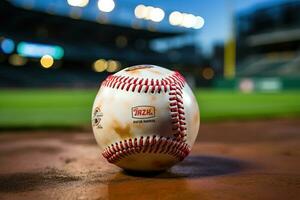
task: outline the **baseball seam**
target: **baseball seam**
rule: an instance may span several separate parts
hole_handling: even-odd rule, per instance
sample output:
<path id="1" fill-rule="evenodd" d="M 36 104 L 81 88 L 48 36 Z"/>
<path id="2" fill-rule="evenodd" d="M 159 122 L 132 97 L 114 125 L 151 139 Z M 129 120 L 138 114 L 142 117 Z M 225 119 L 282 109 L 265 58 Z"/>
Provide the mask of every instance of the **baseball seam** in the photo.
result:
<path id="1" fill-rule="evenodd" d="M 175 84 L 172 84 L 170 87 L 169 97 L 169 101 L 172 123 L 172 131 L 175 132 L 174 135 L 177 139 L 178 141 L 182 141 L 185 142 L 186 132 L 186 128 L 185 115 L 183 102 L 182 98 L 182 89 L 179 85 Z"/>
<path id="2" fill-rule="evenodd" d="M 114 163 L 119 161 L 124 158 L 130 155 L 141 153 L 156 153 L 167 154 L 175 157 L 180 161 L 184 159 L 189 153 L 190 149 L 187 143 L 174 140 L 175 139 L 167 138 L 162 136 L 158 138 L 155 134 L 154 136 L 150 136 L 137 138 L 121 141 L 118 143 L 112 144 L 104 149 L 102 154 L 110 163 Z"/>
<path id="3" fill-rule="evenodd" d="M 190 150 L 188 146 L 185 142 L 186 134 L 186 125 L 182 90 L 185 84 L 185 80 L 179 72 L 175 72 L 170 75 L 161 79 L 135 78 L 126 76 L 110 75 L 102 84 L 102 86 L 126 91 L 142 93 L 155 93 L 168 92 L 169 98 L 169 105 L 172 127 L 172 131 L 175 139 L 160 137 L 156 142 L 156 136 L 148 137 L 144 140 L 142 136 L 137 143 L 137 138 L 134 139 L 134 144 L 132 147 L 132 141 L 130 138 L 128 143 L 127 140 L 121 141 L 113 145 L 109 146 L 104 150 L 103 155 L 109 162 L 115 162 L 126 156 L 136 153 L 144 152 L 165 153 L 175 156 L 180 160 L 187 156 Z M 175 149 L 180 145 L 180 149 Z M 148 150 L 148 144 L 149 143 L 150 147 Z M 156 150 L 152 151 L 154 147 Z"/>
<path id="4" fill-rule="evenodd" d="M 152 93 L 158 93 L 165 92 L 169 91 L 171 83 L 172 84 L 176 84 L 180 86 L 180 88 L 183 88 L 184 86 L 185 81 L 183 77 L 177 72 L 174 73 L 164 78 L 160 79 L 140 78 L 136 78 L 127 76 L 113 75 L 108 76 L 102 83 L 102 86 L 124 90 L 134 92 L 143 93 L 141 92 L 147 93 L 151 92 Z"/>

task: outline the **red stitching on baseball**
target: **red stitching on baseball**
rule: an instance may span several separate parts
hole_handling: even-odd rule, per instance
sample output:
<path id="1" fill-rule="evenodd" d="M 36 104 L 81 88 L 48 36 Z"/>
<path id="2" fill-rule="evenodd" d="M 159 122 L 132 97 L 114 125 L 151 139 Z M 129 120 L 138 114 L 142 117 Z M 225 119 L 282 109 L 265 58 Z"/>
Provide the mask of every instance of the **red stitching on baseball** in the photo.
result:
<path id="1" fill-rule="evenodd" d="M 129 139 L 129 143 L 127 140 L 121 141 L 118 143 L 112 144 L 106 148 L 104 150 L 102 154 L 110 163 L 114 163 L 119 161 L 123 158 L 129 156 L 133 154 L 141 153 L 156 153 L 167 154 L 173 156 L 179 160 L 183 160 L 190 152 L 190 148 L 187 143 L 174 140 L 174 139 L 163 137 L 158 138 L 155 134 L 153 137 L 147 136 L 145 139 L 142 135 L 139 139 L 137 138 L 134 139 L 134 143 L 132 143 L 132 139 Z"/>
<path id="2" fill-rule="evenodd" d="M 134 79 L 133 77 L 114 75 L 109 75 L 102 83 L 103 86 L 113 88 L 129 91 L 130 91 L 130 87 L 132 92 L 135 92 L 137 88 L 137 92 L 144 92 L 159 93 L 162 91 L 167 92 L 171 84 L 176 84 L 180 89 L 181 90 L 183 88 L 185 81 L 183 77 L 178 72 L 174 72 L 174 73 L 166 77 L 159 80 L 160 79 L 136 78 Z"/>

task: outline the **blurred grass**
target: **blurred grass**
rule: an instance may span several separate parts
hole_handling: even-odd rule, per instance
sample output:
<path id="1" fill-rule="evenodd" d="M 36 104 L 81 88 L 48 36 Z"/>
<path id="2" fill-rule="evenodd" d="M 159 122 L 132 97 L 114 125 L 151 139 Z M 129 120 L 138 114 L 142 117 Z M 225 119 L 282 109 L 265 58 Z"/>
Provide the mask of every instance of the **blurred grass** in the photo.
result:
<path id="1" fill-rule="evenodd" d="M 208 90 L 202 91 L 197 89 L 196 93 L 196 97 L 200 107 L 201 115 L 202 120 L 218 120 L 233 119 L 235 120 L 246 119 L 284 117 L 293 117 L 300 116 L 300 91 L 284 91 L 276 93 L 255 93 L 247 94 L 236 91 Z"/>
<path id="2" fill-rule="evenodd" d="M 47 126 L 45 127 L 60 126 L 64 127 L 77 126 L 84 126 L 90 124 L 90 120 L 92 104 L 97 91 L 95 90 L 69 90 L 65 89 L 63 90 L 12 90 L 0 91 L 0 127 L 40 127 Z"/>
<path id="3" fill-rule="evenodd" d="M 49 90 L 43 89 L 41 90 L 4 90 L 0 91 L 0 129 L 19 127 L 35 128 L 46 127 L 74 127 L 89 126 L 90 120 L 92 103 L 98 90 L 77 90 L 59 89 Z M 235 91 L 213 90 L 205 90 L 199 89 L 195 92 L 201 111 L 201 121 L 227 120 L 230 119 L 237 120 L 259 118 L 286 117 L 291 117 L 300 116 L 300 91 L 286 91 L 278 93 L 259 93 L 245 94 Z"/>

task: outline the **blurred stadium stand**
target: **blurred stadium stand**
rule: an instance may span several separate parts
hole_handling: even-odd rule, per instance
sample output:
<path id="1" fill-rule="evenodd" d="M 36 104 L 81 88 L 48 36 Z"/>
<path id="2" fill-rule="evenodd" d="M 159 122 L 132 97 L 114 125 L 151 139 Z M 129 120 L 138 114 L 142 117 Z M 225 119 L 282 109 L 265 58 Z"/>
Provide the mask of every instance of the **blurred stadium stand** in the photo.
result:
<path id="1" fill-rule="evenodd" d="M 0 1 L 0 37 L 12 39 L 17 44 L 23 41 L 43 44 L 60 45 L 64 50 L 64 57 L 60 60 L 55 61 L 54 67 L 47 69 L 41 68 L 39 62 L 39 58 L 28 58 L 28 62 L 23 66 L 12 66 L 8 58 L 17 51 L 16 50 L 9 55 L 0 53 L 0 64 L 1 68 L 0 73 L 0 87 L 87 87 L 98 86 L 101 81 L 108 75 L 108 72 L 96 73 L 92 68 L 94 62 L 98 59 L 115 60 L 121 63 L 122 68 L 137 64 L 151 63 L 176 69 L 180 68 L 185 74 L 193 74 L 195 70 L 199 70 L 202 56 L 193 45 L 185 46 L 178 48 L 171 48 L 164 52 L 158 52 L 151 48 L 151 41 L 155 39 L 172 38 L 186 34 L 183 30 L 173 31 L 148 30 L 139 28 L 128 27 L 82 19 L 74 19 L 68 16 L 57 15 L 33 9 L 26 9 L 17 6 L 9 1 Z"/>
<path id="2" fill-rule="evenodd" d="M 58 70 L 52 69 L 48 69 L 52 71 L 50 72 L 39 67 L 31 67 L 29 68 L 21 67 L 17 69 L 13 68 L 10 66 L 1 66 L 2 68 L 0 71 L 0 82 L 1 86 L 6 87 L 77 87 L 75 88 L 94 86 L 99 85 L 99 79 L 104 78 L 99 76 L 99 74 L 83 70 L 73 69 L 71 70 L 62 68 Z M 51 74 L 49 77 L 49 72 Z"/>
<path id="3" fill-rule="evenodd" d="M 237 72 L 239 76 L 244 77 L 250 76 L 259 77 L 292 77 L 299 76 L 300 72 L 300 55 L 296 56 L 287 55 L 281 54 L 272 54 L 274 55 L 264 56 L 255 56 L 247 58 L 239 67 L 238 71 Z"/>
<path id="4" fill-rule="evenodd" d="M 269 5 L 262 5 L 254 10 L 250 9 L 238 14 L 236 18 L 237 56 L 238 69 L 237 70 L 237 76 L 242 77 L 300 77 L 300 1 L 288 1 Z"/>
<path id="5" fill-rule="evenodd" d="M 199 42 L 192 31 L 179 28 L 163 28 L 147 26 L 135 26 L 134 23 L 125 25 L 96 19 L 91 20 L 84 17 L 73 17 L 68 13 L 62 14 L 52 12 L 46 8 L 42 9 L 17 5 L 17 0 L 0 1 L 0 44 L 4 37 L 14 40 L 15 47 L 13 52 L 6 54 L 0 51 L 0 87 L 97 87 L 102 80 L 111 72 L 105 71 L 100 73 L 92 67 L 95 61 L 100 59 L 117 61 L 122 66 L 118 69 L 137 64 L 155 64 L 181 71 L 192 85 L 203 86 L 212 86 L 216 82 L 223 78 L 224 70 L 224 44 L 220 43 L 215 44 L 212 55 L 204 55 L 199 47 Z M 236 50 L 236 78 L 268 78 L 272 77 L 296 80 L 300 81 L 300 1 L 285 1 L 268 4 L 260 4 L 235 14 L 234 18 Z M 17 53 L 17 44 L 23 41 L 41 44 L 58 45 L 64 49 L 64 55 L 62 59 L 56 59 L 53 67 L 47 69 L 41 68 L 40 58 L 30 58 L 21 66 L 14 66 L 11 61 L 12 55 Z M 133 12 L 134 4 L 123 8 L 127 12 Z M 18 0 L 18 2 L 27 2 L 24 0 Z M 157 46 L 164 47 L 159 50 Z"/>

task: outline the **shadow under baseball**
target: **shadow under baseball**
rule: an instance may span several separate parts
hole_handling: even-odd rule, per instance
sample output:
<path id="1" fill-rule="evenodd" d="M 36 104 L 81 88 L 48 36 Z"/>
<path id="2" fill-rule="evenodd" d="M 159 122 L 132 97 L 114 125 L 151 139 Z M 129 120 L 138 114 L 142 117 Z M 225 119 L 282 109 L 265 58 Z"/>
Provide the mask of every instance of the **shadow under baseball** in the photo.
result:
<path id="1" fill-rule="evenodd" d="M 125 196 L 129 199 L 160 199 L 164 197 L 167 199 L 182 199 L 183 195 L 187 199 L 201 199 L 202 194 L 204 199 L 207 191 L 194 185 L 188 180 L 198 178 L 211 177 L 235 173 L 239 172 L 245 169 L 247 166 L 243 161 L 223 157 L 199 155 L 191 155 L 184 160 L 183 162 L 179 163 L 170 169 L 164 172 L 148 173 L 122 171 L 115 174 L 112 178 L 108 180 L 107 189 L 108 187 L 107 199 L 120 199 Z M 198 194 L 195 196 L 192 194 Z"/>
<path id="2" fill-rule="evenodd" d="M 146 172 L 126 171 L 120 172 L 126 175 L 137 177 L 160 178 L 164 179 L 175 178 L 198 178 L 212 176 L 216 176 L 234 173 L 241 171 L 247 167 L 247 164 L 244 162 L 239 160 L 223 157 L 212 156 L 200 155 L 193 155 L 189 156 L 181 162 L 174 166 L 170 169 L 166 171 L 158 172 Z"/>

